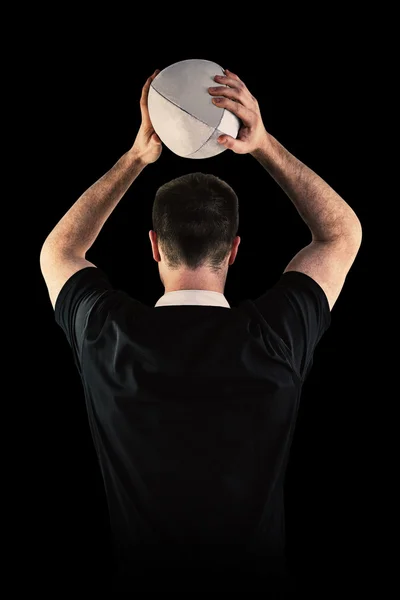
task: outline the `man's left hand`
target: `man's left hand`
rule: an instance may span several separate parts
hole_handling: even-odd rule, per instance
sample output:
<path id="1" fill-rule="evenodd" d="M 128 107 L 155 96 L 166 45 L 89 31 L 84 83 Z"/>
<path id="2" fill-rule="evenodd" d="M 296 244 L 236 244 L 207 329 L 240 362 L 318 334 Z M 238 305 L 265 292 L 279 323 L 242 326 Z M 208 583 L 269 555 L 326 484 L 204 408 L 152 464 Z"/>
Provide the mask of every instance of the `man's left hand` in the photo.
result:
<path id="1" fill-rule="evenodd" d="M 140 106 L 142 118 L 142 122 L 136 138 L 131 150 L 146 165 L 155 162 L 161 154 L 162 150 L 162 143 L 157 134 L 156 134 L 151 122 L 148 109 L 148 97 L 150 85 L 151 83 L 161 70 L 156 70 L 151 77 L 148 78 L 142 90 L 142 93 L 140 101 Z"/>

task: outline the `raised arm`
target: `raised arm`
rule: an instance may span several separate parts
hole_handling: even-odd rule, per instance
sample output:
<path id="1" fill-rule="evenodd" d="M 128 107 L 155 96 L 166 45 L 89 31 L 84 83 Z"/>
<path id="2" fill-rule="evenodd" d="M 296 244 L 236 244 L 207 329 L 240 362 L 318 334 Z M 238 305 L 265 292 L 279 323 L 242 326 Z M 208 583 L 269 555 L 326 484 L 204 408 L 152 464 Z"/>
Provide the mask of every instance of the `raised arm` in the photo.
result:
<path id="1" fill-rule="evenodd" d="M 158 69 L 146 82 L 142 89 L 140 104 L 142 121 L 134 143 L 130 150 L 123 155 L 112 168 L 88 189 L 82 195 L 67 212 L 49 234 L 43 244 L 40 255 L 40 267 L 48 289 L 51 302 L 54 308 L 58 295 L 66 281 L 79 270 L 94 265 L 85 258 L 87 252 L 94 243 L 104 224 L 128 189 L 145 167 L 158 159 L 162 151 L 162 144 L 152 126 L 149 116 L 147 104 L 149 87 L 151 82 L 157 75 Z"/>
<path id="2" fill-rule="evenodd" d="M 361 243 L 362 233 L 361 223 L 352 208 L 319 176 L 289 152 L 272 136 L 267 132 L 263 123 L 258 103 L 238 76 L 227 70 L 225 75 L 214 79 L 227 87 L 209 88 L 210 95 L 223 97 L 212 99 L 216 104 L 236 114 L 243 123 L 237 139 L 222 134 L 218 141 L 236 153 L 241 154 L 250 153 L 268 172 L 286 193 L 313 235 L 311 244 L 301 250 L 288 265 L 285 271 L 295 270 L 309 275 L 323 288 L 332 309 L 342 288 L 347 274 L 357 254 Z"/>

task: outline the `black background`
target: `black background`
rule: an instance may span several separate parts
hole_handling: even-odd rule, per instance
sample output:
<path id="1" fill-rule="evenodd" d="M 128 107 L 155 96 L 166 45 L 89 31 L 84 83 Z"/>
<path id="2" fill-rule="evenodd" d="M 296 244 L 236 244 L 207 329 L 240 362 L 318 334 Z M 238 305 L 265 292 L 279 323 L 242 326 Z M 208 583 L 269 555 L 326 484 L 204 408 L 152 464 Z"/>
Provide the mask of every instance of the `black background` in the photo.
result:
<path id="1" fill-rule="evenodd" d="M 288 469 L 286 489 L 287 546 L 289 566 L 304 585 L 329 587 L 335 583 L 357 587 L 366 574 L 366 557 L 374 553 L 371 478 L 377 467 L 368 425 L 374 417 L 372 405 L 365 400 L 369 384 L 366 368 L 369 332 L 368 309 L 371 246 L 369 239 L 372 224 L 368 203 L 369 151 L 364 98 L 374 72 L 367 40 L 347 38 L 345 30 L 330 34 L 326 29 L 294 40 L 282 30 L 279 40 L 272 43 L 270 33 L 273 23 L 257 34 L 235 35 L 231 30 L 201 46 L 196 35 L 182 43 L 174 32 L 169 40 L 156 37 L 147 23 L 131 23 L 137 35 L 124 33 L 116 43 L 107 36 L 107 29 L 74 31 L 62 36 L 57 28 L 48 33 L 48 43 L 43 46 L 37 78 L 42 100 L 40 110 L 42 174 L 40 178 L 41 208 L 35 251 L 37 258 L 37 322 L 40 351 L 37 366 L 37 386 L 42 401 L 36 407 L 37 428 L 32 452 L 36 465 L 31 487 L 40 507 L 36 513 L 33 558 L 42 565 L 38 572 L 45 590 L 50 581 L 61 590 L 103 590 L 108 578 L 110 555 L 107 507 L 101 476 L 90 434 L 81 383 L 64 335 L 56 323 L 39 266 L 39 252 L 47 235 L 77 199 L 129 149 L 140 125 L 139 99 L 144 82 L 154 70 L 191 57 L 212 60 L 236 73 L 258 100 L 266 129 L 296 156 L 328 182 L 356 212 L 363 226 L 363 244 L 332 313 L 332 325 L 317 347 L 312 370 L 305 385 Z M 198 161 L 181 159 L 164 146 L 160 159 L 141 173 L 106 223 L 87 258 L 107 273 L 112 283 L 145 304 L 154 305 L 164 292 L 152 254 L 149 239 L 152 203 L 157 188 L 166 181 L 192 171 L 212 173 L 227 181 L 239 196 L 241 243 L 235 264 L 229 270 L 225 294 L 231 305 L 262 294 L 277 281 L 290 259 L 311 240 L 308 229 L 285 194 L 255 159 L 227 151 L 216 157 Z"/>

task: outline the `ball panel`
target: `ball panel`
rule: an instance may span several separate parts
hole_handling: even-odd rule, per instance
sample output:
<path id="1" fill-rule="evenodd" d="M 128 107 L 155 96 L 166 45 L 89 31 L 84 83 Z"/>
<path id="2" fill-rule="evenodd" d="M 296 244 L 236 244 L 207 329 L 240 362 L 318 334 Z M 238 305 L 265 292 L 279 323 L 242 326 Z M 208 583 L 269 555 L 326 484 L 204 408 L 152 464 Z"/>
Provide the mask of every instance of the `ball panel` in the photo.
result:
<path id="1" fill-rule="evenodd" d="M 224 72 L 221 66 L 214 62 L 200 59 L 190 59 L 173 64 L 161 71 L 153 81 L 152 86 L 163 96 L 204 123 L 213 128 L 217 127 L 221 118 L 221 109 L 216 106 L 212 103 L 212 98 L 208 92 L 208 87 L 215 85 L 214 76 L 218 74 L 223 75 Z"/>
<path id="2" fill-rule="evenodd" d="M 217 128 L 219 131 L 219 135 L 223 134 L 227 134 L 235 138 L 237 138 L 238 133 L 241 125 L 241 122 L 235 114 L 226 109 L 224 109 L 222 118 L 220 123 Z"/>
<path id="3" fill-rule="evenodd" d="M 197 159 L 209 158 L 221 153 L 227 149 L 225 147 L 217 142 L 217 138 L 223 133 L 217 129 L 216 129 L 209 138 L 197 151 L 192 154 L 186 156 L 186 158 Z"/>
<path id="4" fill-rule="evenodd" d="M 150 85 L 148 100 L 148 106 L 150 118 L 155 131 L 165 145 L 173 152 L 179 156 L 185 157 L 196 152 L 210 137 L 213 133 L 214 129 L 205 124 L 183 110 L 162 96 Z"/>

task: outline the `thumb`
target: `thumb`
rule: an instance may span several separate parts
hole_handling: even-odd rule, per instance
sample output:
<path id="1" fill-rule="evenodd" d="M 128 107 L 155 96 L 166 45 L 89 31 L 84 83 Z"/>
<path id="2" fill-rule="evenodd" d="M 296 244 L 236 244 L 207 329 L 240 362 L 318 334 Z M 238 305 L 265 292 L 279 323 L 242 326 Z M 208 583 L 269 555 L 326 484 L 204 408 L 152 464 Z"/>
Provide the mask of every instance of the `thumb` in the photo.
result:
<path id="1" fill-rule="evenodd" d="M 224 134 L 224 135 L 217 138 L 218 143 L 219 143 L 225 147 L 225 148 L 230 149 L 234 151 L 237 151 L 240 144 L 236 139 L 231 136 L 227 135 Z"/>
<path id="2" fill-rule="evenodd" d="M 152 137 L 153 141 L 158 142 L 156 143 L 161 143 L 161 141 L 159 137 L 156 133 L 153 133 Z"/>

